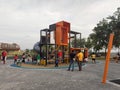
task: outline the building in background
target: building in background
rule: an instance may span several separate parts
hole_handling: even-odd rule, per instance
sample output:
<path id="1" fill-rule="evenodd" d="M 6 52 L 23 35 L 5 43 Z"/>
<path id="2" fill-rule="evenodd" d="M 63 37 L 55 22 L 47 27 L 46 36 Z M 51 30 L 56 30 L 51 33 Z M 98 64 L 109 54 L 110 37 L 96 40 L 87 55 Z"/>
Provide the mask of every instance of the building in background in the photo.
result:
<path id="1" fill-rule="evenodd" d="M 20 46 L 18 44 L 14 43 L 10 44 L 11 43 L 6 43 L 0 42 L 0 50 L 13 51 L 15 51 L 20 50 Z"/>

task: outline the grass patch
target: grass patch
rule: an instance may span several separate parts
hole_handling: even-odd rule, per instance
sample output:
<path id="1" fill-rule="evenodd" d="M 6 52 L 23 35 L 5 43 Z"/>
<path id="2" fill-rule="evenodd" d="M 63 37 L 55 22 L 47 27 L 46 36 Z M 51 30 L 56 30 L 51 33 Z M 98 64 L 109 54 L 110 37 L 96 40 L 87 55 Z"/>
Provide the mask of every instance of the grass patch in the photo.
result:
<path id="1" fill-rule="evenodd" d="M 103 56 L 99 57 L 96 57 L 96 60 L 105 60 L 105 57 Z M 89 58 L 87 59 L 92 60 L 92 58 Z"/>

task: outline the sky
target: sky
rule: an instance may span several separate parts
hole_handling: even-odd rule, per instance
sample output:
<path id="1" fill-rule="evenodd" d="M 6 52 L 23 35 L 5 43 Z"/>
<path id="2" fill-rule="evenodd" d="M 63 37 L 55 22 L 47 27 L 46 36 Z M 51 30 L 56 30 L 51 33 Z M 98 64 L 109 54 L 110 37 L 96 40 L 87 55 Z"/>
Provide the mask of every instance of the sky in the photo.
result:
<path id="1" fill-rule="evenodd" d="M 71 23 L 71 30 L 79 32 L 83 33 L 82 34 L 82 38 L 87 38 L 92 31 L 92 30 L 96 25 L 96 24 L 104 18 L 108 17 L 109 15 L 113 15 L 113 13 L 118 9 L 116 8 L 120 7 L 120 0 L 0 0 L 0 42 L 11 43 L 16 43 L 20 45 L 21 49 L 32 49 L 35 43 L 39 41 L 40 39 L 40 30 L 45 28 L 49 28 L 49 24 L 50 25 L 63 20 L 68 22 Z"/>

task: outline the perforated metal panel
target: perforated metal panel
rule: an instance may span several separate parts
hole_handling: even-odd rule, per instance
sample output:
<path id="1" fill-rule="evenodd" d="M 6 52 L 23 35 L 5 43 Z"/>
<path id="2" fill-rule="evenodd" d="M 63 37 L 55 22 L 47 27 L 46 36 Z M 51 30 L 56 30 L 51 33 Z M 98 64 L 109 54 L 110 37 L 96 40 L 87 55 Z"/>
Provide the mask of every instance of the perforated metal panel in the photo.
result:
<path id="1" fill-rule="evenodd" d="M 120 79 L 116 79 L 114 80 L 110 80 L 110 82 L 120 85 Z"/>

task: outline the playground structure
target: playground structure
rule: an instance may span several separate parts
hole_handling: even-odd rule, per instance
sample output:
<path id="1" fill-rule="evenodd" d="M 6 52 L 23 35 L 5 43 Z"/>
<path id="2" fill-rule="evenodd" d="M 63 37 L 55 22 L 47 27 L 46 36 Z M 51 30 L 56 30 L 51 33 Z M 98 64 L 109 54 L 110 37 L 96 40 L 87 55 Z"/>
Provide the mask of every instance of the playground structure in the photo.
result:
<path id="1" fill-rule="evenodd" d="M 46 65 L 50 62 L 54 62 L 52 63 L 56 62 L 54 61 L 58 59 L 57 54 L 60 50 L 62 53 L 62 57 L 63 63 L 68 63 L 69 61 L 69 54 L 71 51 L 72 50 L 82 50 L 84 53 L 84 57 L 88 57 L 88 49 L 86 48 L 79 48 L 81 47 L 76 45 L 77 41 L 78 38 L 81 42 L 81 33 L 79 32 L 71 31 L 70 27 L 70 23 L 65 21 L 61 21 L 59 22 L 58 22 L 54 24 L 49 25 L 49 29 L 44 29 L 40 30 L 40 41 L 35 44 L 34 49 L 38 52 L 39 52 L 42 58 L 43 61 L 44 59 L 44 65 Z M 74 44 L 72 47 L 71 42 L 73 40 L 74 40 Z M 52 38 L 53 35 L 54 41 Z"/>

